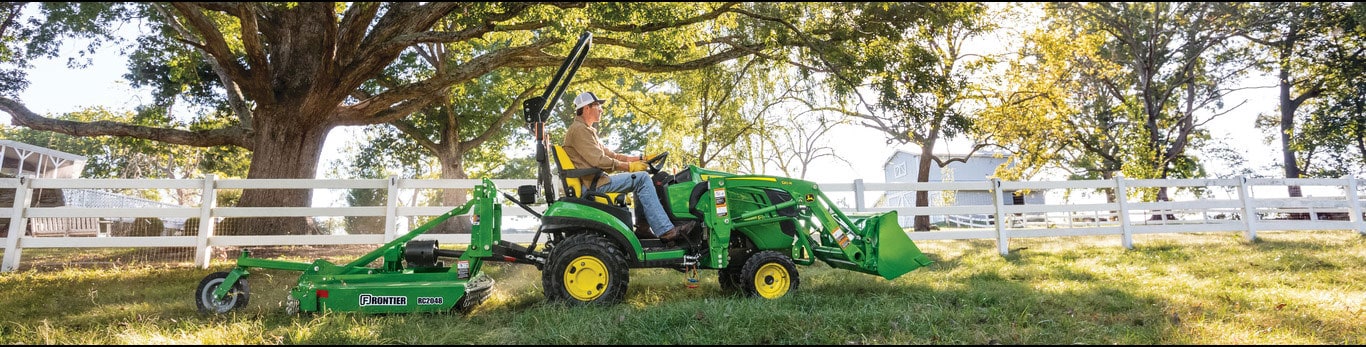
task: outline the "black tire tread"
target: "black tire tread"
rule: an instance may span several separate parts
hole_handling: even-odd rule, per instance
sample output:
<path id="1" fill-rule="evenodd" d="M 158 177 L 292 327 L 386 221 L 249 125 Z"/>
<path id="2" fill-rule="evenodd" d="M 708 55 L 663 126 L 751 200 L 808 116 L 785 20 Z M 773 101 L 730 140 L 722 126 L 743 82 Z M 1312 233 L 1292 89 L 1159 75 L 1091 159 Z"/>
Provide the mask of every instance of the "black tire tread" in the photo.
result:
<path id="1" fill-rule="evenodd" d="M 594 233 L 579 233 L 568 237 L 556 245 L 551 251 L 548 264 L 542 272 L 543 291 L 548 301 L 568 303 L 572 305 L 587 304 L 612 305 L 621 302 L 624 298 L 629 281 L 629 268 L 622 250 L 607 237 Z M 608 268 L 609 284 L 603 294 L 592 301 L 584 302 L 574 298 L 566 290 L 563 281 L 564 270 L 574 258 L 588 254 L 594 255 L 603 261 Z"/>
<path id="2" fill-rule="evenodd" d="M 758 293 L 753 279 L 758 269 L 764 265 L 770 263 L 777 263 L 784 267 L 790 275 L 790 286 L 784 296 L 785 296 L 797 290 L 800 283 L 800 278 L 795 265 L 791 258 L 785 254 L 775 251 L 762 251 L 755 253 L 745 261 L 738 278 L 738 282 L 741 288 L 746 295 L 754 297 L 761 297 Z"/>
<path id="3" fill-rule="evenodd" d="M 228 277 L 229 271 L 220 271 L 208 275 L 201 280 L 194 293 L 196 306 L 198 311 L 205 314 L 212 313 L 209 309 L 207 303 L 203 302 L 203 292 L 206 290 L 213 290 L 208 287 L 210 283 L 218 279 L 224 279 Z M 229 311 L 243 308 L 249 303 L 250 295 L 249 296 L 250 287 L 248 283 L 247 278 L 244 276 L 239 278 L 233 286 L 233 291 L 228 295 L 237 295 L 236 301 L 233 306 Z"/>

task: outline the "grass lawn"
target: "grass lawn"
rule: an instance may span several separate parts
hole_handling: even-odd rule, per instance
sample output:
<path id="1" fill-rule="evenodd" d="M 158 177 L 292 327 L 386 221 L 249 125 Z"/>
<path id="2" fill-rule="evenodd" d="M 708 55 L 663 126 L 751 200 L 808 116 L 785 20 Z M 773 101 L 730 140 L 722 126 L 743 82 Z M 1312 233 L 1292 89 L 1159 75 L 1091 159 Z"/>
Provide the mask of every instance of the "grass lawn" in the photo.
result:
<path id="1" fill-rule="evenodd" d="M 1248 244 L 1236 233 L 1137 235 L 1133 251 L 1121 248 L 1118 236 L 1012 239 L 1010 256 L 1000 257 L 992 240 L 916 242 L 936 263 L 892 281 L 823 265 L 800 267 L 800 289 L 785 298 L 766 300 L 722 295 L 712 271 L 703 270 L 701 287 L 688 289 L 682 272 L 658 269 L 633 270 L 625 303 L 608 307 L 567 307 L 545 303 L 538 270 L 530 266 L 493 263 L 485 269 L 498 281 L 489 300 L 468 315 L 448 314 L 365 315 L 342 313 L 290 316 L 283 311 L 286 290 L 298 278 L 296 272 L 256 270 L 250 278 L 252 299 L 249 308 L 221 316 L 200 316 L 191 295 L 202 276 L 232 267 L 231 261 L 216 262 L 212 268 L 131 266 L 122 267 L 27 270 L 0 274 L 0 344 L 993 344 L 1366 344 L 1366 237 L 1351 231 L 1259 232 L 1260 241 Z M 328 258 L 342 263 L 355 257 Z"/>

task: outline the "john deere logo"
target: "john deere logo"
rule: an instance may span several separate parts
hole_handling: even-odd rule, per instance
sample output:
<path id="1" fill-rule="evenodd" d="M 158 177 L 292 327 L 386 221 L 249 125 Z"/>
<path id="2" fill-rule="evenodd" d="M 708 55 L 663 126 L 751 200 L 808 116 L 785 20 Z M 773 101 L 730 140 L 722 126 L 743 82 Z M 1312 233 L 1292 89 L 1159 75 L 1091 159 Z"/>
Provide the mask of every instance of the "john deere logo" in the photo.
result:
<path id="1" fill-rule="evenodd" d="M 815 194 L 807 194 L 805 197 L 805 201 L 808 202 L 812 202 L 815 200 L 814 195 Z"/>

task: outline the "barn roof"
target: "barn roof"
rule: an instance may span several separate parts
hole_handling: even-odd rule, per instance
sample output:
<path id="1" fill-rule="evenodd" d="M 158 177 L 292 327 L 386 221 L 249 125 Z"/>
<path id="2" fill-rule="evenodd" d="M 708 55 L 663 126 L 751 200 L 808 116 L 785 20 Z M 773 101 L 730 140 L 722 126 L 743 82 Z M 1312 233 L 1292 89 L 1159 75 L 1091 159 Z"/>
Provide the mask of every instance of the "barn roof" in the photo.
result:
<path id="1" fill-rule="evenodd" d="M 972 154 L 969 158 L 988 158 L 1003 161 L 1010 156 L 1010 153 L 992 150 L 978 150 Z M 921 154 L 906 151 L 904 150 L 897 150 L 884 161 L 883 167 L 884 169 L 900 154 L 915 156 L 919 156 Z M 940 153 L 936 153 L 933 155 L 943 158 L 960 158 L 965 156 L 961 154 Z M 996 158 L 994 157 L 999 154 L 1001 158 Z"/>

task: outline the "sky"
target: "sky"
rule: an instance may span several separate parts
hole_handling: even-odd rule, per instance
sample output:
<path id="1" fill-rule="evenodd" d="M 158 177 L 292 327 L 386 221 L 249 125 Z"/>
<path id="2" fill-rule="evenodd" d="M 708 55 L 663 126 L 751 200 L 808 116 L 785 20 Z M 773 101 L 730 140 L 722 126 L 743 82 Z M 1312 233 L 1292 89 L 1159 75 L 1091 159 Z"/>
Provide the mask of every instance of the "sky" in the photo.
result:
<path id="1" fill-rule="evenodd" d="M 21 101 L 34 112 L 45 115 L 65 113 L 91 106 L 103 106 L 117 110 L 129 110 L 150 100 L 148 93 L 133 90 L 121 76 L 127 72 L 126 61 L 114 47 L 104 47 L 99 50 L 92 66 L 80 70 L 65 67 L 65 53 L 62 58 L 37 61 L 29 73 L 30 86 L 19 95 Z M 829 135 L 828 144 L 853 165 L 831 160 L 813 166 L 806 179 L 820 183 L 848 183 L 860 178 L 868 183 L 884 182 L 883 165 L 897 150 L 918 153 L 917 147 L 910 145 L 887 144 L 881 132 L 857 125 L 837 127 Z M 1264 133 L 1253 126 L 1257 114 L 1275 112 L 1277 95 L 1274 87 L 1241 91 L 1226 98 L 1226 104 L 1233 105 L 1246 101 L 1245 105 L 1209 123 L 1208 128 L 1216 138 L 1222 138 L 1247 161 L 1246 166 L 1255 170 L 1279 162 L 1279 144 L 1268 144 L 1263 141 Z M 350 131 L 349 127 L 339 127 L 334 130 L 325 145 L 324 164 L 331 160 L 327 153 L 338 153 Z M 939 144 L 939 153 L 965 154 L 964 143 Z M 1266 78 L 1248 81 L 1247 85 L 1271 86 L 1273 82 Z M 1208 168 L 1212 175 L 1230 170 L 1217 164 Z M 10 124 L 9 115 L 0 111 L 0 122 Z M 1049 177 L 1037 177 L 1036 180 L 1061 180 L 1065 178 L 1055 176 Z M 319 177 L 323 177 L 327 165 L 319 165 Z M 73 42 L 67 45 L 68 53 L 73 51 Z"/>

